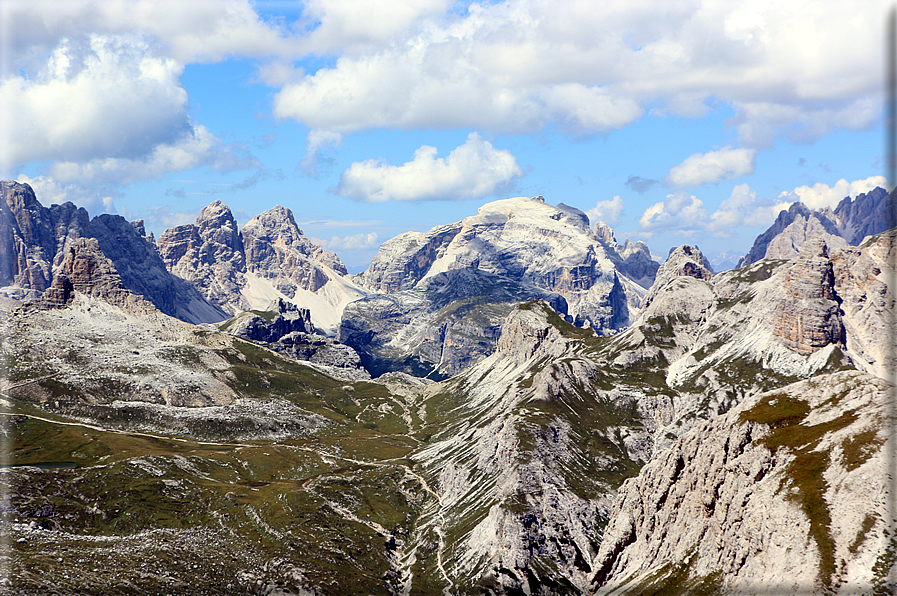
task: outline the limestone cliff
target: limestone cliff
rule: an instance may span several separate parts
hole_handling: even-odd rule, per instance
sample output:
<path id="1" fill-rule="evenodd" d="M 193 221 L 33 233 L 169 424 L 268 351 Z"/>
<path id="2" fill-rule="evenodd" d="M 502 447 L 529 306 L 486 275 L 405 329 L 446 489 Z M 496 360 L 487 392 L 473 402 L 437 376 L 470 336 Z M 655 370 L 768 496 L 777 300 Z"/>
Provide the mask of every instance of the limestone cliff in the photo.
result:
<path id="1" fill-rule="evenodd" d="M 9 287 L 8 294 L 33 298 L 49 288 L 53 279 L 53 268 L 60 265 L 65 255 L 65 249 L 73 240 L 86 235 L 89 219 L 86 211 L 69 203 L 45 208 L 38 201 L 31 187 L 14 181 L 1 181 L 0 188 L 4 199 L 0 203 L 0 287 Z"/>
<path id="2" fill-rule="evenodd" d="M 598 594 L 642 594 L 664 589 L 683 594 L 830 593 L 870 593 L 883 588 L 888 565 L 879 561 L 887 552 L 889 518 L 886 452 L 895 446 L 885 421 L 894 405 L 893 388 L 883 381 L 855 371 L 828 374 L 751 397 L 725 415 L 698 425 L 622 485 L 595 561 L 591 588 Z"/>
<path id="3" fill-rule="evenodd" d="M 454 269 L 475 269 L 562 295 L 567 302 L 570 315 L 600 332 L 611 332 L 627 325 L 653 275 L 647 247 L 631 244 L 618 250 L 612 231 L 605 225 L 590 229 L 588 218 L 583 212 L 562 204 L 551 206 L 540 197 L 531 198 L 520 197 L 488 203 L 479 208 L 478 213 L 459 222 L 434 228 L 426 233 L 408 232 L 384 243 L 368 269 L 358 278 L 373 291 L 389 293 L 413 288 L 429 277 Z M 626 297 L 622 302 L 610 296 L 615 291 Z"/>
<path id="4" fill-rule="evenodd" d="M 771 227 L 756 239 L 752 248 L 739 262 L 738 267 L 744 267 L 765 258 L 774 259 L 790 259 L 798 254 L 805 242 L 815 237 L 823 238 L 830 251 L 860 244 L 865 237 L 883 232 L 895 224 L 889 222 L 888 201 L 893 200 L 883 188 L 876 188 L 868 193 L 860 194 L 854 198 L 845 197 L 834 210 L 828 208 L 812 210 L 802 203 L 795 203 L 780 213 Z"/>
<path id="5" fill-rule="evenodd" d="M 558 312 L 566 314 L 567 304 L 561 295 L 472 268 L 450 270 L 425 279 L 414 288 L 383 295 L 371 295 L 350 304 L 345 308 L 338 338 L 359 352 L 366 366 L 375 376 L 395 370 L 432 378 L 447 378 L 473 365 L 494 351 L 505 318 L 519 303 L 537 299 L 547 300 Z"/>
<path id="6" fill-rule="evenodd" d="M 168 268 L 175 274 L 194 285 L 207 300 L 229 314 L 266 308 L 272 300 L 283 299 L 309 310 L 316 327 L 329 334 L 336 334 L 342 310 L 346 304 L 365 295 L 348 277 L 344 266 L 336 255 L 310 242 L 296 224 L 291 211 L 278 206 L 255 217 L 240 230 L 228 207 L 220 201 L 215 201 L 203 210 L 195 223 L 172 228 L 163 233 L 158 241 L 159 251 Z"/>
<path id="7" fill-rule="evenodd" d="M 160 255 L 169 271 L 192 284 L 206 300 L 227 313 L 233 313 L 249 309 L 249 305 L 242 295 L 241 290 L 245 284 L 246 267 L 243 243 L 235 220 L 229 208 L 222 201 L 215 201 L 202 210 L 195 224 L 186 224 L 166 230 L 160 237 L 157 243 Z"/>

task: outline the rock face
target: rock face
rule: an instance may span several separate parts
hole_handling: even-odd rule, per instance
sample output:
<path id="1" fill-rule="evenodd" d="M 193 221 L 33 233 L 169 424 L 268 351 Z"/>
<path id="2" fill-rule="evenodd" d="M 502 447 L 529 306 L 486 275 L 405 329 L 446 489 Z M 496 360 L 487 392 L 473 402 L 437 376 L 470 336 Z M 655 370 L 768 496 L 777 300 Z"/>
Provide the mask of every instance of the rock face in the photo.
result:
<path id="1" fill-rule="evenodd" d="M 196 323 L 219 322 L 228 316 L 207 302 L 192 285 L 169 272 L 151 239 L 147 237 L 141 220 L 129 222 L 117 215 L 103 214 L 90 221 L 89 236 L 97 240 L 102 251 L 115 265 L 125 287 L 149 300 L 162 312 L 188 322 Z"/>
<path id="2" fill-rule="evenodd" d="M 308 309 L 300 309 L 293 304 L 278 298 L 261 313 L 249 312 L 243 313 L 221 326 L 231 334 L 255 341 L 262 342 L 275 342 L 285 335 L 296 332 L 309 333 L 315 333 Z"/>
<path id="3" fill-rule="evenodd" d="M 784 281 L 786 298 L 777 310 L 774 326 L 774 334 L 783 340 L 787 346 L 802 354 L 810 354 L 818 349 L 831 344 L 844 348 L 845 332 L 840 313 L 840 304 L 834 289 L 833 269 L 825 242 L 818 236 L 805 243 Z"/>
<path id="4" fill-rule="evenodd" d="M 811 210 L 802 203 L 796 203 L 780 213 L 773 225 L 756 239 L 753 246 L 746 256 L 739 261 L 738 267 L 746 266 L 764 258 L 775 259 L 791 259 L 799 253 L 805 242 L 815 237 L 823 238 L 830 250 L 840 249 L 850 245 L 857 245 L 867 236 L 877 234 L 888 229 L 888 193 L 882 187 L 858 196 L 854 199 L 846 196 L 833 212 L 830 208 Z"/>
<path id="5" fill-rule="evenodd" d="M 165 231 L 160 237 L 158 243 L 159 253 L 167 268 L 174 274 L 192 284 L 206 300 L 229 314 L 250 309 L 249 303 L 242 297 L 241 290 L 245 284 L 244 276 L 246 269 L 243 243 L 236 222 L 227 206 L 222 201 L 215 201 L 203 209 L 195 224 L 185 224 Z"/>
<path id="6" fill-rule="evenodd" d="M 888 207 L 889 195 L 885 189 L 879 187 L 867 193 L 858 195 L 855 199 L 851 200 L 849 196 L 844 198 L 833 211 L 833 218 L 838 228 L 840 235 L 851 245 L 855 246 L 860 244 L 866 237 L 878 234 L 894 226 L 897 222 L 889 222 Z M 889 200 L 894 200 L 893 192 Z"/>
<path id="7" fill-rule="evenodd" d="M 587 587 L 599 529 L 610 502 L 614 475 L 636 469 L 629 457 L 639 457 L 637 448 L 622 457 L 627 463 L 616 469 L 625 441 L 633 446 L 648 435 L 635 420 L 618 419 L 619 425 L 610 430 L 599 412 L 629 411 L 632 403 L 626 396 L 595 391 L 596 365 L 579 353 L 579 337 L 594 336 L 563 321 L 545 302 L 534 302 L 509 314 L 495 353 L 432 391 L 439 394 L 432 405 L 446 421 L 445 429 L 414 455 L 427 482 L 439 496 L 438 503 L 422 512 L 418 541 L 437 542 L 437 568 L 448 583 L 462 593 L 525 594 L 582 594 Z M 622 441 L 603 441 L 607 436 L 615 436 Z"/>
<path id="8" fill-rule="evenodd" d="M 73 240 L 85 235 L 90 220 L 86 211 L 69 203 L 45 208 L 37 200 L 30 186 L 12 181 L 1 181 L 0 187 L 3 197 L 0 208 L 0 287 L 12 287 L 19 290 L 18 294 L 34 297 L 50 287 L 53 277 L 53 267 L 61 264 L 66 248 Z"/>
<path id="9" fill-rule="evenodd" d="M 347 274 L 346 268 L 334 253 L 326 251 L 309 241 L 295 223 L 292 212 L 279 205 L 251 219 L 242 229 L 246 258 L 247 270 L 269 280 L 278 291 L 288 296 L 294 296 L 298 287 L 315 293 L 331 279 L 326 268 L 343 275 Z"/>
<path id="10" fill-rule="evenodd" d="M 566 300 L 558 294 L 475 269 L 452 269 L 425 279 L 414 288 L 386 294 L 371 295 L 350 304 L 345 308 L 338 338 L 359 352 L 367 369 L 375 376 L 391 371 L 400 371 L 437 379 L 449 377 L 469 367 L 493 352 L 505 318 L 519 303 L 534 300 L 545 300 L 560 313 L 567 314 Z"/>
<path id="11" fill-rule="evenodd" d="M 859 247 L 850 247 L 831 254 L 834 280 L 834 291 L 840 303 L 841 317 L 845 332 L 847 349 L 857 367 L 882 378 L 887 378 L 897 370 L 893 342 L 897 334 L 894 324 L 895 300 L 894 293 L 888 289 L 888 279 L 894 279 L 894 265 L 897 261 L 897 230 L 893 230 L 871 237 Z"/>
<path id="12" fill-rule="evenodd" d="M 521 197 L 488 203 L 474 215 L 458 223 L 437 227 L 426 233 L 407 232 L 383 244 L 367 270 L 357 278 L 378 295 L 353 303 L 345 312 L 339 336 L 359 351 L 374 373 L 397 369 L 416 374 L 452 375 L 477 362 L 492 351 L 502 322 L 514 303 L 541 298 L 558 307 L 577 326 L 589 327 L 604 335 L 625 328 L 637 312 L 643 296 L 658 268 L 644 242 L 618 245 L 609 226 L 599 221 L 592 231 L 585 213 L 563 204 L 550 206 L 540 197 Z"/>
<path id="13" fill-rule="evenodd" d="M 544 199 L 519 197 L 489 203 L 481 207 L 476 215 L 455 224 L 434 228 L 426 233 L 408 232 L 384 243 L 368 269 L 360 277 L 361 281 L 374 291 L 388 293 L 414 288 L 424 279 L 445 271 L 470 268 L 501 276 L 564 296 L 569 306 L 569 314 L 599 331 L 619 329 L 629 322 L 629 312 L 622 316 L 614 310 L 621 302 L 609 298 L 617 286 L 622 290 L 630 309 L 637 308 L 644 289 L 622 271 L 628 267 L 650 276 L 650 268 L 643 263 L 646 247 L 635 245 L 624 251 L 629 260 L 617 252 L 612 233 L 606 225 L 600 226 L 593 233 L 585 213 L 562 204 L 555 207 L 545 203 Z"/>
<path id="14" fill-rule="evenodd" d="M 643 302 L 643 307 L 647 307 L 654 299 L 659 291 L 667 286 L 674 278 L 687 277 L 710 282 L 714 274 L 710 264 L 699 248 L 685 245 L 671 249 L 667 260 L 659 268 L 656 273 L 655 282 L 646 295 Z"/>
<path id="15" fill-rule="evenodd" d="M 281 298 L 309 310 L 317 328 L 329 334 L 335 334 L 344 305 L 366 294 L 346 277 L 346 269 L 335 255 L 311 243 L 302 233 L 289 210 L 278 206 L 255 217 L 240 231 L 229 209 L 221 201 L 215 201 L 203 210 L 196 223 L 175 227 L 163 233 L 158 242 L 160 254 L 172 272 L 195 286 L 208 301 L 230 314 L 256 309 L 264 309 L 273 300 Z"/>
<path id="16" fill-rule="evenodd" d="M 69 202 L 45 208 L 37 200 L 30 186 L 4 180 L 2 184 L 4 200 L 0 214 L 0 245 L 4 293 L 15 298 L 34 299 L 53 286 L 58 291 L 65 285 L 54 281 L 74 242 L 80 238 L 95 238 L 102 253 L 112 261 L 124 287 L 144 297 L 165 313 L 194 323 L 219 321 L 226 317 L 224 313 L 206 302 L 193 287 L 168 272 L 151 239 L 146 236 L 142 221 L 128 223 L 122 216 L 105 214 L 90 220 L 86 211 Z"/>
<path id="17" fill-rule="evenodd" d="M 117 306 L 128 307 L 142 306 L 146 308 L 153 308 L 142 297 L 133 295 L 124 285 L 114 265 L 103 253 L 97 241 L 91 238 L 80 238 L 75 240 L 65 249 L 63 260 L 54 277 L 52 284 L 38 303 L 41 307 L 54 308 L 65 308 L 74 298 L 76 292 L 98 298 Z"/>
<path id="18" fill-rule="evenodd" d="M 278 297 L 263 311 L 253 311 L 240 313 L 235 317 L 219 325 L 220 329 L 234 335 L 264 344 L 267 348 L 297 360 L 309 362 L 323 367 L 326 372 L 339 378 L 357 380 L 370 378 L 370 374 L 364 368 L 358 353 L 350 347 L 316 333 L 308 311 Z"/>
<path id="19" fill-rule="evenodd" d="M 723 416 L 700 424 L 642 469 L 638 477 L 623 483 L 597 555 L 591 588 L 599 593 L 631 594 L 652 593 L 663 585 L 680 592 L 741 594 L 766 593 L 866 593 L 884 579 L 876 561 L 887 542 L 886 456 L 894 438 L 881 423 L 895 398 L 887 383 L 852 370 L 825 375 L 752 397 Z"/>
<path id="20" fill-rule="evenodd" d="M 370 379 L 371 375 L 364 367 L 360 356 L 354 349 L 331 338 L 320 335 L 300 332 L 293 332 L 279 338 L 276 342 L 265 344 L 268 348 L 294 359 L 311 363 L 317 365 L 330 375 L 338 378 L 352 380 L 363 380 Z"/>

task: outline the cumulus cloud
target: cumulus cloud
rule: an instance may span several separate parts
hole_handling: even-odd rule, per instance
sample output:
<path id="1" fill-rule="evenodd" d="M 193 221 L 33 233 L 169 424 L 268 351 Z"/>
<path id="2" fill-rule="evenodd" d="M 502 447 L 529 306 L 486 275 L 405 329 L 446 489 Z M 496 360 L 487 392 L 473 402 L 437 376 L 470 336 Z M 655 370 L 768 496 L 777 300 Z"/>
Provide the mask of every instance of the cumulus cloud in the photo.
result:
<path id="1" fill-rule="evenodd" d="M 866 193 L 877 187 L 890 188 L 884 176 L 873 176 L 868 178 L 851 182 L 841 179 L 832 186 L 822 183 L 817 183 L 812 187 L 805 185 L 796 188 L 792 191 L 783 192 L 779 196 L 780 202 L 795 202 L 800 201 L 812 209 L 816 209 L 828 207 L 833 208 L 846 197 L 855 197 L 860 194 Z"/>
<path id="2" fill-rule="evenodd" d="M 656 113 L 695 118 L 705 114 L 709 102 L 726 102 L 735 109 L 734 121 L 743 147 L 765 147 L 776 134 L 807 142 L 835 128 L 864 129 L 878 121 L 879 65 L 881 54 L 880 9 L 854 7 L 834 0 L 825 3 L 760 1 L 747 6 L 719 0 L 667 4 L 567 2 L 560 5 L 531 0 L 468 5 L 467 11 L 440 13 L 446 2 L 430 0 L 408 3 L 391 23 L 377 2 L 360 7 L 321 0 L 306 7 L 310 30 L 304 42 L 316 53 L 338 52 L 337 61 L 312 73 L 277 74 L 284 87 L 274 96 L 275 115 L 297 120 L 312 128 L 345 134 L 378 127 L 471 128 L 503 133 L 532 132 L 551 125 L 576 134 L 608 131 L 634 122 L 650 104 Z"/>
<path id="3" fill-rule="evenodd" d="M 722 201 L 716 210 L 709 215 L 702 201 L 683 191 L 667 195 L 666 200 L 646 209 L 639 221 L 642 231 L 649 236 L 656 232 L 665 231 L 689 234 L 699 231 L 709 232 L 718 237 L 730 237 L 735 229 L 742 226 L 763 227 L 771 225 L 781 210 L 788 208 L 792 202 L 759 198 L 757 192 L 753 191 L 748 184 L 739 184 L 734 187 L 729 197 Z"/>
<path id="4" fill-rule="evenodd" d="M 291 56 L 300 51 L 300 41 L 281 23 L 266 22 L 257 14 L 250 0 L 193 0 L 186 2 L 175 0 L 65 0 L 6 1 L 3 5 L 4 41 L 17 69 L 28 65 L 29 60 L 40 56 L 62 39 L 78 37 L 85 32 L 115 36 L 140 31 L 152 37 L 155 43 L 166 55 L 182 64 L 199 61 L 216 61 L 235 55 L 260 57 L 274 55 Z"/>
<path id="5" fill-rule="evenodd" d="M 452 0 L 405 0 L 401 3 L 390 0 L 310 0 L 305 3 L 303 14 L 303 23 L 312 30 L 304 46 L 317 52 L 342 50 L 347 51 L 359 50 L 371 44 L 383 43 L 395 35 L 406 30 L 422 17 L 440 15 L 452 4 Z"/>
<path id="6" fill-rule="evenodd" d="M 707 213 L 703 206 L 703 202 L 694 196 L 682 191 L 667 195 L 664 201 L 657 203 L 646 209 L 639 221 L 641 230 L 649 237 L 656 231 L 677 231 L 688 234 L 698 230 L 707 218 Z"/>
<path id="7" fill-rule="evenodd" d="M 55 178 L 65 183 L 78 183 L 82 185 L 129 183 L 160 177 L 165 173 L 188 170 L 204 165 L 223 172 L 260 166 L 260 162 L 251 156 L 241 156 L 236 153 L 241 147 L 225 147 L 221 141 L 203 126 L 197 125 L 188 134 L 172 142 L 157 145 L 146 155 L 133 158 L 121 158 L 109 157 L 93 159 L 85 162 L 63 161 L 52 164 L 48 172 Z"/>
<path id="8" fill-rule="evenodd" d="M 722 202 L 718 208 L 711 216 L 705 228 L 716 236 L 727 237 L 731 235 L 734 228 L 741 226 L 768 226 L 772 224 L 779 212 L 783 209 L 787 209 L 791 204 L 758 199 L 756 192 L 752 191 L 747 183 L 735 186 L 730 196 Z"/>
<path id="9" fill-rule="evenodd" d="M 92 37 L 80 43 L 66 39 L 53 51 L 43 68 L 35 78 L 19 75 L 7 78 L 0 85 L 0 104 L 6 112 L 16 116 L 5 121 L 6 159 L 14 164 L 51 159 L 85 160 L 101 156 L 132 157 L 146 152 L 159 143 L 171 142 L 189 130 L 187 118 L 188 97 L 179 80 L 183 68 L 173 60 L 151 56 L 147 41 L 138 37 Z"/>
<path id="10" fill-rule="evenodd" d="M 619 195 L 615 195 L 611 200 L 602 201 L 598 201 L 595 207 L 585 212 L 592 223 L 602 221 L 610 225 L 615 225 L 618 221 L 624 209 L 624 203 Z"/>
<path id="11" fill-rule="evenodd" d="M 679 188 L 698 186 L 704 184 L 714 184 L 724 180 L 754 173 L 756 151 L 752 149 L 734 149 L 727 146 L 715 151 L 710 151 L 706 153 L 695 153 L 670 170 L 666 178 L 668 183 Z"/>
<path id="12" fill-rule="evenodd" d="M 400 166 L 389 165 L 380 160 L 369 160 L 362 162 L 355 162 L 341 174 L 338 186 L 331 191 L 343 196 L 367 202 L 435 200 L 457 200 L 481 198 L 494 194 L 512 184 L 514 180 L 524 174 L 509 150 L 498 150 L 476 133 L 471 133 L 464 144 L 456 148 L 445 158 L 438 158 L 436 147 L 422 146 L 416 151 L 412 160 Z"/>
<path id="13" fill-rule="evenodd" d="M 101 213 L 117 213 L 116 207 L 114 203 L 115 193 L 106 188 L 86 188 L 76 184 L 63 184 L 49 176 L 37 176 L 32 178 L 22 173 L 15 177 L 18 182 L 29 184 L 35 192 L 35 196 L 42 205 L 46 206 L 71 202 L 78 206 L 86 209 L 92 216 Z"/>
<path id="14" fill-rule="evenodd" d="M 7 78 L 0 85 L 0 103 L 5 113 L 16 115 L 4 122 L 3 161 L 7 167 L 37 161 L 51 161 L 46 174 L 62 184 L 87 186 L 127 184 L 201 166 L 228 171 L 260 166 L 258 162 L 239 144 L 226 145 L 203 126 L 193 123 L 188 116 L 188 97 L 179 80 L 183 67 L 171 59 L 154 56 L 152 46 L 145 38 L 132 36 L 108 37 L 94 35 L 79 41 L 63 40 L 34 78 L 21 74 Z"/>
<path id="15" fill-rule="evenodd" d="M 377 246 L 378 235 L 375 231 L 370 233 L 363 233 L 355 234 L 343 237 L 333 236 L 330 240 L 325 243 L 327 249 L 332 251 L 341 250 L 349 251 L 367 249 Z"/>

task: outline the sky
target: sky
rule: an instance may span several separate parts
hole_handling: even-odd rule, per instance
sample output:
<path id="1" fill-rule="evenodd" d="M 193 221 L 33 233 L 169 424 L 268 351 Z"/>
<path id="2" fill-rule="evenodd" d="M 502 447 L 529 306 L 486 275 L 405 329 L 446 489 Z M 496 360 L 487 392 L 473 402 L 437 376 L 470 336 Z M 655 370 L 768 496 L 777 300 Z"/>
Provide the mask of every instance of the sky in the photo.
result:
<path id="1" fill-rule="evenodd" d="M 706 253 L 745 252 L 781 209 L 800 199 L 812 208 L 833 207 L 842 199 L 883 185 L 883 41 L 887 4 L 881 2 L 726 0 L 665 1 L 523 0 L 472 3 L 449 0 L 325 0 L 294 1 L 200 0 L 0 0 L 0 177 L 31 183 L 42 205 L 72 201 L 95 215 L 106 212 L 142 220 L 157 237 L 170 226 L 193 222 L 203 207 L 218 199 L 230 207 L 240 225 L 276 204 L 289 208 L 306 235 L 339 255 L 353 273 L 365 269 L 381 243 L 399 234 L 459 221 L 493 199 L 542 195 L 549 204 L 566 203 L 613 227 L 618 242 L 643 240 L 660 258 L 682 243 L 696 244 Z"/>

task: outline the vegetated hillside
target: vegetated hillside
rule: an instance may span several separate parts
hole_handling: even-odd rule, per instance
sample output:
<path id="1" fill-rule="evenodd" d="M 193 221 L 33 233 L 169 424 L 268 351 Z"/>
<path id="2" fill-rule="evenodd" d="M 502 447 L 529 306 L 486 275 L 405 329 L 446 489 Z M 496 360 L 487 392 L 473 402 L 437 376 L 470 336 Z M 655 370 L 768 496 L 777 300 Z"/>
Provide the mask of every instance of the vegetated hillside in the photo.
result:
<path id="1" fill-rule="evenodd" d="M 848 252 L 830 252 L 820 241 L 791 261 L 769 261 L 713 276 L 698 249 L 680 246 L 664 264 L 630 329 L 606 338 L 570 324 L 544 301 L 527 302 L 511 310 L 493 353 L 449 380 L 433 383 L 394 373 L 373 381 L 344 381 L 213 328 L 188 326 L 151 310 L 116 306 L 75 289 L 61 308 L 19 310 L 12 313 L 4 354 L 9 365 L 5 423 L 13 436 L 12 463 L 46 466 L 5 468 L 2 477 L 9 491 L 10 593 L 205 594 L 579 594 L 603 591 L 642 593 L 753 593 L 782 579 L 773 554 L 785 551 L 800 586 L 820 593 L 889 590 L 885 576 L 895 558 L 886 516 L 887 385 L 872 375 L 894 370 L 881 331 L 894 300 L 877 285 L 886 281 L 895 238 L 892 232 Z"/>

